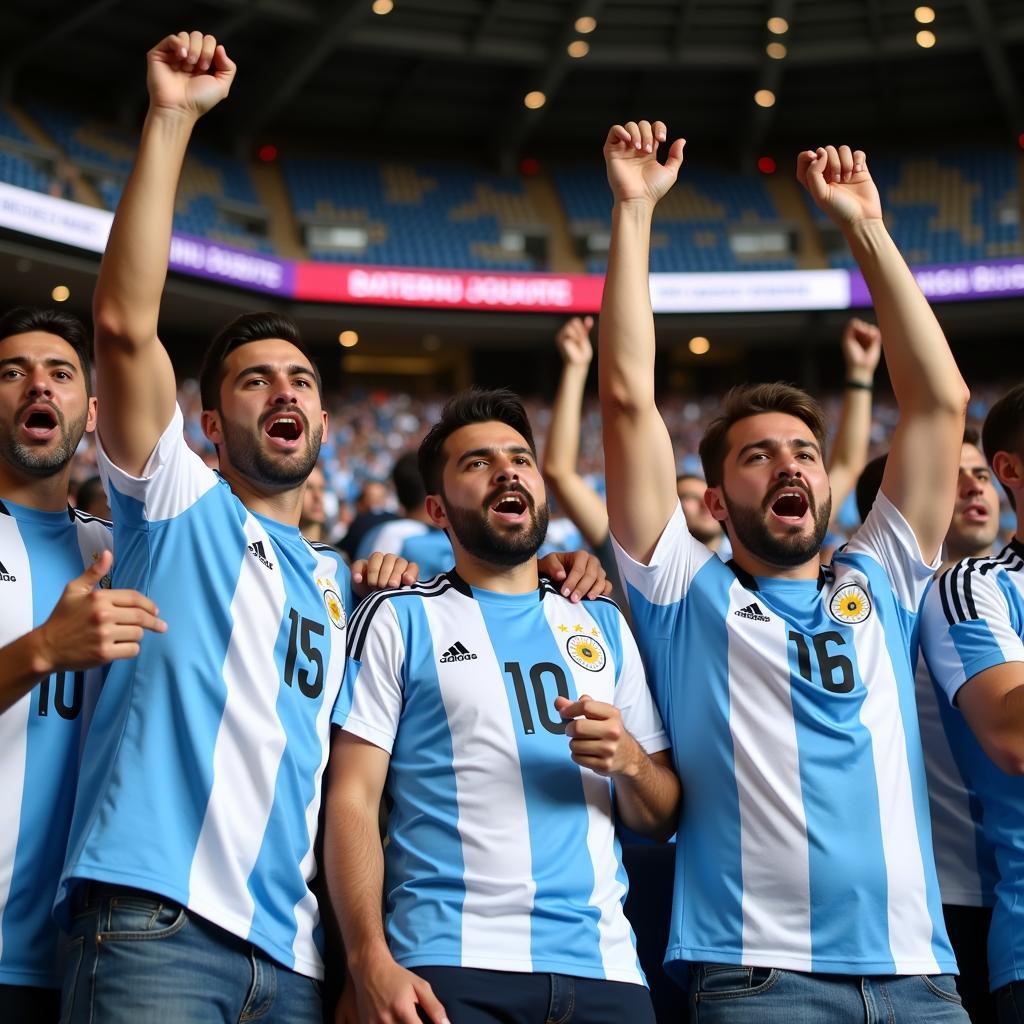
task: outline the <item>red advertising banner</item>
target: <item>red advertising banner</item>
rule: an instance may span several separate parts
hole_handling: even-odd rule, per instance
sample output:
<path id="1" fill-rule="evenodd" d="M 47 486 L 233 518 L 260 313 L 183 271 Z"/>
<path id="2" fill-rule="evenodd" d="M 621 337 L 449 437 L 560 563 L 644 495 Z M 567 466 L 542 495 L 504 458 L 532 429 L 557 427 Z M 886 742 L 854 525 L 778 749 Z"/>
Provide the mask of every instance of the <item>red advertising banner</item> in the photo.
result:
<path id="1" fill-rule="evenodd" d="M 545 312 L 598 312 L 604 277 L 596 275 L 516 274 L 386 267 L 308 262 L 295 263 L 294 296 L 298 300 L 375 305 Z"/>

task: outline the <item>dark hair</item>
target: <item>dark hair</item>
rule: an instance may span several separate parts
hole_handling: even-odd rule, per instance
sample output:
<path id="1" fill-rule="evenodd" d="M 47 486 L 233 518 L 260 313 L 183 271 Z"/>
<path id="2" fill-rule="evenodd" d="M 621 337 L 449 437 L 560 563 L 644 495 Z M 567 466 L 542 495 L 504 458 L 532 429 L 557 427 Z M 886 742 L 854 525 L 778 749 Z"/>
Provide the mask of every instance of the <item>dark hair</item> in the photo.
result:
<path id="1" fill-rule="evenodd" d="M 792 385 L 780 382 L 734 386 L 726 394 L 722 402 L 723 413 L 712 421 L 705 431 L 698 448 L 707 484 L 713 487 L 721 485 L 727 449 L 726 435 L 733 424 L 750 416 L 767 413 L 784 413 L 795 417 L 807 424 L 824 456 L 826 433 L 826 419 L 820 404 L 808 393 Z"/>
<path id="2" fill-rule="evenodd" d="M 426 490 L 420 473 L 417 454 L 409 450 L 396 460 L 392 470 L 392 479 L 398 500 L 404 509 L 411 510 L 419 508 L 424 502 L 426 495 Z"/>
<path id="3" fill-rule="evenodd" d="M 888 453 L 883 453 L 867 463 L 858 478 L 855 488 L 855 498 L 859 516 L 862 522 L 866 518 L 872 507 L 879 491 L 887 461 Z M 966 425 L 963 434 L 963 443 L 979 447 L 980 438 L 977 429 Z"/>
<path id="4" fill-rule="evenodd" d="M 998 400 L 990 409 L 982 427 L 982 444 L 985 455 L 990 464 L 997 452 L 1007 452 L 1024 458 L 1024 383 L 1015 386 Z M 1012 509 L 1016 510 L 1014 495 L 1003 485 Z"/>
<path id="5" fill-rule="evenodd" d="M 678 473 L 676 479 L 676 484 L 677 486 L 685 480 L 695 480 L 702 484 L 706 484 L 704 477 L 698 474 L 689 472 Z"/>
<path id="6" fill-rule="evenodd" d="M 0 317 L 0 340 L 19 335 L 37 331 L 51 334 L 61 338 L 75 351 L 83 374 L 87 396 L 92 396 L 90 340 L 82 321 L 72 314 L 44 307 L 16 307 Z"/>
<path id="7" fill-rule="evenodd" d="M 223 380 L 223 364 L 228 355 L 235 349 L 250 342 L 269 339 L 281 339 L 292 344 L 310 359 L 318 391 L 322 395 L 321 377 L 318 369 L 301 340 L 297 325 L 289 318 L 274 312 L 265 311 L 241 314 L 220 330 L 212 340 L 205 354 L 200 374 L 200 392 L 203 410 L 220 409 L 220 386 Z"/>
<path id="8" fill-rule="evenodd" d="M 503 423 L 521 434 L 535 457 L 536 449 L 532 430 L 526 411 L 517 395 L 506 389 L 487 390 L 476 388 L 461 392 L 450 399 L 443 408 L 440 420 L 431 428 L 421 443 L 417 454 L 420 473 L 428 494 L 443 493 L 442 478 L 446 457 L 443 448 L 448 437 L 459 429 L 470 424 L 494 421 Z"/>

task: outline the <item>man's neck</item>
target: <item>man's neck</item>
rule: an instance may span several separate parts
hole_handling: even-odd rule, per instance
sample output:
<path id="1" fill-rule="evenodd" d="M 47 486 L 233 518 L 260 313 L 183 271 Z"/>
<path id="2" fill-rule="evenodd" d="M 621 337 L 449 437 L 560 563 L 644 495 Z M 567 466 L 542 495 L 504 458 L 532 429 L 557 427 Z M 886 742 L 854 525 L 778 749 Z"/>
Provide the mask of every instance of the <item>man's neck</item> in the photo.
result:
<path id="1" fill-rule="evenodd" d="M 460 549 L 455 556 L 455 569 L 459 576 L 472 587 L 504 594 L 525 594 L 536 590 L 539 584 L 539 578 L 536 555 L 516 566 L 502 566 L 486 562 Z"/>
<path id="2" fill-rule="evenodd" d="M 298 527 L 301 516 L 303 493 L 303 485 L 276 492 L 268 492 L 255 488 L 251 482 L 232 467 L 221 467 L 221 474 L 227 481 L 233 492 L 249 510 L 289 526 Z"/>
<path id="3" fill-rule="evenodd" d="M 993 545 L 984 546 L 979 548 L 961 549 L 952 548 L 947 545 L 944 550 L 944 558 L 935 575 L 937 577 L 961 561 L 966 558 L 979 558 L 992 554 Z"/>
<path id="4" fill-rule="evenodd" d="M 732 559 L 740 568 L 753 577 L 798 580 L 817 580 L 821 570 L 821 564 L 818 552 L 806 562 L 797 566 L 781 567 L 766 562 L 756 557 L 740 545 L 738 548 L 734 542 Z"/>
<path id="5" fill-rule="evenodd" d="M 49 477 L 26 477 L 14 474 L 6 467 L 0 467 L 0 500 L 7 499 L 17 504 L 42 511 L 62 511 L 67 508 L 70 476 L 70 465 L 63 470 Z"/>

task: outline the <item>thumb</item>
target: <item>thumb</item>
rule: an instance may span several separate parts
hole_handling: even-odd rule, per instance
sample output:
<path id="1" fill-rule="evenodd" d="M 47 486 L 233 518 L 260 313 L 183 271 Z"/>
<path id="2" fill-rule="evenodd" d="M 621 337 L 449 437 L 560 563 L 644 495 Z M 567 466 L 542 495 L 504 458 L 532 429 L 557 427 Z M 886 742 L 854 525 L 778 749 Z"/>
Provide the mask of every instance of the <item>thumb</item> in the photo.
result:
<path id="1" fill-rule="evenodd" d="M 683 162 L 683 151 L 687 140 L 679 138 L 675 140 L 671 146 L 664 164 L 665 168 L 677 173 Z"/>
<path id="2" fill-rule="evenodd" d="M 583 324 L 588 333 L 592 328 L 594 324 L 594 320 L 593 316 L 586 316 L 583 320 Z"/>
<path id="3" fill-rule="evenodd" d="M 112 552 L 106 548 L 81 575 L 71 582 L 70 587 L 83 593 L 87 593 L 94 589 L 109 571 L 112 565 Z"/>

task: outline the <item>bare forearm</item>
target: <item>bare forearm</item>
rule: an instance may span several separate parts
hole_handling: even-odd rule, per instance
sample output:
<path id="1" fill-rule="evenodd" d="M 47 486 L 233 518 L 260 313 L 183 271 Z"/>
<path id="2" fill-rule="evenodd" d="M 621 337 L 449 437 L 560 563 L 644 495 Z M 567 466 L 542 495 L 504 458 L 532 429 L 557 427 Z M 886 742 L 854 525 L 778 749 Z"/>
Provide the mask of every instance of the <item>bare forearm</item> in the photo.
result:
<path id="1" fill-rule="evenodd" d="M 589 366 L 577 364 L 566 364 L 563 369 L 559 385 L 552 408 L 552 414 L 542 466 L 545 476 L 555 477 L 577 472 L 579 447 L 581 411 Z"/>
<path id="2" fill-rule="evenodd" d="M 898 403 L 904 413 L 921 407 L 933 412 L 938 406 L 955 414 L 962 412 L 966 400 L 966 388 L 937 319 L 881 220 L 867 218 L 846 231 L 847 241 L 870 290 L 882 335 L 887 368 Z"/>
<path id="3" fill-rule="evenodd" d="M 150 108 L 144 125 L 137 158 L 119 203 L 101 266 L 93 303 L 99 343 L 106 337 L 115 338 L 119 344 L 144 344 L 155 338 L 161 298 L 166 279 L 176 191 L 187 146 L 196 118 L 182 113 Z"/>
<path id="4" fill-rule="evenodd" d="M 832 495 L 833 515 L 837 515 L 842 504 L 853 489 L 860 474 L 866 464 L 870 441 L 872 402 L 870 387 L 871 381 L 865 372 L 858 377 L 857 372 L 847 370 L 847 380 L 868 385 L 868 388 L 846 386 L 838 429 L 831 451 L 828 469 Z"/>
<path id="5" fill-rule="evenodd" d="M 634 774 L 620 774 L 615 776 L 616 805 L 620 820 L 633 831 L 639 834 L 662 840 L 669 838 L 676 830 L 682 791 L 680 782 L 671 766 L 654 760 L 645 754 Z"/>

